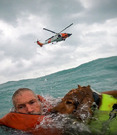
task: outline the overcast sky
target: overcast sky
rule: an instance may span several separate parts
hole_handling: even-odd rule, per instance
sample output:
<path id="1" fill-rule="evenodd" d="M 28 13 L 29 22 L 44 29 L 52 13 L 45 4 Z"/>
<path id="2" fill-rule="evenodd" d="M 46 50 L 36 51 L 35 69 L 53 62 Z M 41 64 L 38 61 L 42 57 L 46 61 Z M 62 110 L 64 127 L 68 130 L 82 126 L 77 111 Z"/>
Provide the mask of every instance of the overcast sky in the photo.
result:
<path id="1" fill-rule="evenodd" d="M 53 73 L 59 71 L 76 67 L 82 64 L 98 58 L 103 58 L 117 55 L 117 0 L 11 0 L 0 0 L 0 83 L 4 83 L 8 81 L 15 81 L 25 79 L 35 78 Z M 54 34 L 43 30 L 44 27 L 54 31 L 59 32 L 73 22 L 73 25 L 63 32 L 73 33 L 71 34 L 73 35 L 64 41 L 58 43 L 45 45 L 41 48 L 34 42 L 38 39 L 43 42 Z"/>

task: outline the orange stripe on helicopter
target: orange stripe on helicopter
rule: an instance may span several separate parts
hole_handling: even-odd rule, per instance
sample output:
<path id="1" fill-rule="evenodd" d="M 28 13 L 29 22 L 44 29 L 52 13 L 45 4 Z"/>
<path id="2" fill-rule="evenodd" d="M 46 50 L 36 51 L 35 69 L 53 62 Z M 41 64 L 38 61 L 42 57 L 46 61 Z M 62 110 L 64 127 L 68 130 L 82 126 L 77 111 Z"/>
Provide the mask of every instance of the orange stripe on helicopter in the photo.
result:
<path id="1" fill-rule="evenodd" d="M 49 39 L 48 43 L 51 43 L 51 39 Z"/>
<path id="2" fill-rule="evenodd" d="M 63 38 L 67 38 L 68 36 L 68 34 L 66 33 L 61 33 L 62 37 Z"/>

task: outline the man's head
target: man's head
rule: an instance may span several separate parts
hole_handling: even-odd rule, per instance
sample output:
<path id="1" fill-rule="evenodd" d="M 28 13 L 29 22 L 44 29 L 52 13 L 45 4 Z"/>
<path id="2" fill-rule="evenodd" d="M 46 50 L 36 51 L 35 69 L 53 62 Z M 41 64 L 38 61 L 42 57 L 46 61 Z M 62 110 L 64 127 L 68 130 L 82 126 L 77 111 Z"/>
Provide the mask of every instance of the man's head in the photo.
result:
<path id="1" fill-rule="evenodd" d="M 27 88 L 21 88 L 17 90 L 16 90 L 12 97 L 12 101 L 15 109 L 15 112 L 30 114 L 40 114 L 41 112 L 41 104 L 38 99 L 35 93 L 31 90 Z"/>

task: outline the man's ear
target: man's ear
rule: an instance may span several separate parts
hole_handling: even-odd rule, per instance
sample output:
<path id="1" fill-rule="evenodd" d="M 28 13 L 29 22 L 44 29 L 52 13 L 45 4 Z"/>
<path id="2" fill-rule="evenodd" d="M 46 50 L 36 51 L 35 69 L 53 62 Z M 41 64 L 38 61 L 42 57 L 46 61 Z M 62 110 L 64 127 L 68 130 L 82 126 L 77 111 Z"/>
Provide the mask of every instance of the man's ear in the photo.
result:
<path id="1" fill-rule="evenodd" d="M 15 108 L 14 111 L 15 112 L 17 112 Z"/>
<path id="2" fill-rule="evenodd" d="M 16 112 L 15 106 L 14 108 L 13 106 L 10 110 L 10 112 Z"/>

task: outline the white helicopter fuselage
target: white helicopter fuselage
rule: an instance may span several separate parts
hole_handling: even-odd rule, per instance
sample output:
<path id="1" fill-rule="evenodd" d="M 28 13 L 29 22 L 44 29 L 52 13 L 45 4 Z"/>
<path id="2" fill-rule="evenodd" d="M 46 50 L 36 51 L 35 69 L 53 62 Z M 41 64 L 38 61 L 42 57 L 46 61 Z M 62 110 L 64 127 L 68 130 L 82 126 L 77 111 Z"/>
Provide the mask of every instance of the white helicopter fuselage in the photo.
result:
<path id="1" fill-rule="evenodd" d="M 53 36 L 50 38 L 44 41 L 46 42 L 42 43 L 38 41 L 37 40 L 37 44 L 41 46 L 42 48 L 43 45 L 55 42 L 66 41 L 64 40 L 73 34 L 67 33 L 58 33 L 60 34 L 55 34 L 57 35 Z"/>
<path id="2" fill-rule="evenodd" d="M 56 34 L 58 35 L 53 36 L 45 41 L 45 44 L 54 42 L 58 42 L 63 40 L 62 36 L 60 34 Z"/>

